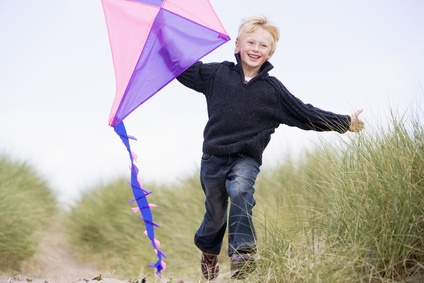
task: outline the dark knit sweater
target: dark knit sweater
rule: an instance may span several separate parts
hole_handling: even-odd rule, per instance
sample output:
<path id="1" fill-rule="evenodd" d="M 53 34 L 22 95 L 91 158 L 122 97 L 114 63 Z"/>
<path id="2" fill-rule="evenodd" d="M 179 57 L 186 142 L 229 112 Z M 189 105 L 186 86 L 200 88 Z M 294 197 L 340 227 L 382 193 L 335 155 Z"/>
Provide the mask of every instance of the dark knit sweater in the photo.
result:
<path id="1" fill-rule="evenodd" d="M 208 154 L 223 155 L 237 153 L 244 153 L 254 158 L 261 164 L 263 152 L 270 141 L 271 136 L 281 123 L 305 130 L 347 132 L 350 122 L 350 116 L 337 114 L 319 109 L 309 104 L 305 104 L 290 93 L 278 79 L 267 74 L 273 67 L 271 63 L 267 61 L 263 65 L 258 76 L 246 83 L 241 67 L 239 54 L 235 54 L 238 64 L 226 61 L 219 63 L 203 63 L 199 61 L 189 68 L 177 78 L 181 83 L 190 88 L 205 95 L 207 102 L 208 115 L 209 119 L 204 130 L 203 152 Z"/>

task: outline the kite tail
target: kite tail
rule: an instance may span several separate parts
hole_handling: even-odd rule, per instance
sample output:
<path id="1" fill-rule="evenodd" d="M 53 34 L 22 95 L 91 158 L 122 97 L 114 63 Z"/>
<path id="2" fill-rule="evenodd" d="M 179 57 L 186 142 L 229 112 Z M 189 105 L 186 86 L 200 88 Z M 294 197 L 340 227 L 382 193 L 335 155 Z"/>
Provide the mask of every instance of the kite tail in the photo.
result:
<path id="1" fill-rule="evenodd" d="M 156 253 L 158 260 L 156 263 L 149 264 L 148 266 L 156 269 L 156 274 L 160 275 L 161 271 L 166 269 L 166 264 L 162 258 L 166 258 L 166 254 L 159 250 L 160 243 L 154 236 L 154 227 L 158 227 L 160 226 L 153 221 L 152 213 L 150 207 L 155 207 L 157 205 L 149 204 L 147 200 L 147 196 L 151 193 L 143 188 L 138 178 L 138 174 L 139 170 L 135 164 L 134 156 L 131 150 L 129 139 L 135 139 L 134 137 L 128 136 L 123 121 L 114 127 L 115 132 L 119 135 L 122 141 L 126 147 L 130 157 L 131 163 L 131 179 L 130 183 L 132 188 L 134 199 L 129 201 L 130 204 L 136 202 L 139 208 L 133 208 L 133 212 L 140 212 L 141 214 L 140 219 L 144 221 L 145 225 L 146 231 L 144 232 L 150 240 L 150 242 Z"/>

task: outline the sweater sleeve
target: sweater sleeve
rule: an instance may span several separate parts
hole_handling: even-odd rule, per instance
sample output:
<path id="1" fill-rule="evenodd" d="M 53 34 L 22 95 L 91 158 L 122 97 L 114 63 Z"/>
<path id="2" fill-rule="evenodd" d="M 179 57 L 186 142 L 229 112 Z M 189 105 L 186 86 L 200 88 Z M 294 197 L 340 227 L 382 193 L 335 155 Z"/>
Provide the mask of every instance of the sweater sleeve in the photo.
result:
<path id="1" fill-rule="evenodd" d="M 304 130 L 325 131 L 336 131 L 340 133 L 344 133 L 348 131 L 350 124 L 350 115 L 343 115 L 323 110 L 312 105 L 303 103 L 302 101 L 290 93 L 281 82 L 278 82 L 278 88 L 281 94 L 280 107 L 283 118 L 283 123 L 292 126 L 300 128 Z"/>
<path id="2" fill-rule="evenodd" d="M 180 75 L 177 78 L 178 81 L 187 87 L 194 90 L 198 92 L 205 93 L 206 88 L 213 74 L 216 70 L 220 64 L 218 63 L 208 63 L 206 64 L 200 61 L 195 63 Z"/>

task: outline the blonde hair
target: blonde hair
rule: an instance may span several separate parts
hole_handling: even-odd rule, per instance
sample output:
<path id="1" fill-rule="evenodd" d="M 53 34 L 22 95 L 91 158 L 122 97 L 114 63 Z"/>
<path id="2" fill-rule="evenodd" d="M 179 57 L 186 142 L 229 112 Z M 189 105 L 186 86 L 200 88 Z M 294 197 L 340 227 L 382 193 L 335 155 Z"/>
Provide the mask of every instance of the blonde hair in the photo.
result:
<path id="1" fill-rule="evenodd" d="M 247 33 L 251 33 L 256 31 L 260 28 L 264 29 L 270 33 L 274 40 L 272 43 L 271 50 L 271 55 L 275 52 L 279 38 L 280 34 L 279 29 L 275 24 L 268 20 L 268 18 L 264 16 L 260 16 L 256 17 L 252 17 L 243 19 L 239 27 L 237 38 L 239 41 L 243 34 Z"/>

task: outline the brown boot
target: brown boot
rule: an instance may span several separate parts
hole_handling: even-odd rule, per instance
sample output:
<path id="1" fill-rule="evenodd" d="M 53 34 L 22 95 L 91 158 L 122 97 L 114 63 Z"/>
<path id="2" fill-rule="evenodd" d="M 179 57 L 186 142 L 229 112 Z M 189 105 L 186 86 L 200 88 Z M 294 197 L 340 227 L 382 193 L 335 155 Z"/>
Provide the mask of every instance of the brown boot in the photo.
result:
<path id="1" fill-rule="evenodd" d="M 208 280 L 214 280 L 219 274 L 219 268 L 218 259 L 217 255 L 213 255 L 202 252 L 201 261 L 201 270 L 204 277 Z"/>
<path id="2" fill-rule="evenodd" d="M 249 273 L 253 271 L 255 267 L 253 254 L 249 253 L 234 253 L 231 257 L 231 268 L 230 266 L 231 273 L 231 278 L 236 279 L 242 279 Z"/>

